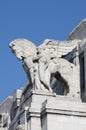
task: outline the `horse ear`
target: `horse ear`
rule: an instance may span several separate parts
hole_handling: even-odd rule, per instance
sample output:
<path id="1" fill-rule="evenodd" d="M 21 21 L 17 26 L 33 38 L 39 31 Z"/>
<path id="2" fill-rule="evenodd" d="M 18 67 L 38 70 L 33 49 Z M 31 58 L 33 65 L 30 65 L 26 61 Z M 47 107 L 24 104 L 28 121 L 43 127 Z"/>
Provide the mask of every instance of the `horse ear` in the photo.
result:
<path id="1" fill-rule="evenodd" d="M 12 50 L 12 51 L 16 56 L 19 60 L 23 60 L 25 58 L 29 56 L 35 55 L 36 53 L 36 47 L 32 42 L 25 39 L 17 39 L 13 41 L 9 44 L 9 46 Z"/>

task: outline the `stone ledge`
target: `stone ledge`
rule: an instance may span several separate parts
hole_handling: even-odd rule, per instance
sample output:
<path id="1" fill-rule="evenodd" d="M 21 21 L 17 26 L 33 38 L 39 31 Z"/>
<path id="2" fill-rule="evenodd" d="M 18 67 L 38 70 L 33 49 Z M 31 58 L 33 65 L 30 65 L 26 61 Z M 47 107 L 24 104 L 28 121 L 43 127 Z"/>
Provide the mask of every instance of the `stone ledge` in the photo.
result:
<path id="1" fill-rule="evenodd" d="M 45 113 L 53 114 L 66 115 L 73 116 L 86 117 L 86 104 L 84 103 L 72 101 L 68 101 L 56 100 L 47 100 L 42 104 L 41 115 L 47 114 Z"/>

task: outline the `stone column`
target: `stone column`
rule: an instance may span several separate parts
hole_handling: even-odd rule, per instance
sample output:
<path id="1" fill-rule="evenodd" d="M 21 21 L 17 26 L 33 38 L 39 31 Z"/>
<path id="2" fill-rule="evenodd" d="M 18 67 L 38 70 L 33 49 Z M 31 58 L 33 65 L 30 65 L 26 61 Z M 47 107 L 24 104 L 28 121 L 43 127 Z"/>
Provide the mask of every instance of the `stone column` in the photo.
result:
<path id="1" fill-rule="evenodd" d="M 73 55 L 73 62 L 76 67 L 74 70 L 74 79 L 73 79 L 75 83 L 76 87 L 74 89 L 75 93 L 76 91 L 77 93 L 78 100 L 81 100 L 80 97 L 81 99 L 80 94 L 81 96 L 80 85 L 80 69 L 79 56 L 79 44 L 76 49 L 74 54 Z"/>
<path id="2" fill-rule="evenodd" d="M 28 100 L 31 100 L 31 103 L 29 108 L 27 112 L 27 128 L 28 126 L 27 130 L 39 130 L 43 129 L 40 127 L 42 126 L 41 122 L 42 124 L 41 119 L 41 110 L 42 104 L 46 99 L 50 99 L 55 97 L 57 96 L 53 93 L 40 91 L 32 91 L 30 94 L 30 96 Z"/>
<path id="3" fill-rule="evenodd" d="M 84 80 L 85 78 L 85 84 L 84 82 L 85 86 L 85 90 L 84 95 L 86 101 L 86 43 L 84 46 L 84 77 L 85 75 Z"/>
<path id="4" fill-rule="evenodd" d="M 40 114 L 34 111 L 31 112 L 31 110 L 28 114 L 27 121 L 28 119 L 27 130 L 41 130 L 41 125 Z"/>

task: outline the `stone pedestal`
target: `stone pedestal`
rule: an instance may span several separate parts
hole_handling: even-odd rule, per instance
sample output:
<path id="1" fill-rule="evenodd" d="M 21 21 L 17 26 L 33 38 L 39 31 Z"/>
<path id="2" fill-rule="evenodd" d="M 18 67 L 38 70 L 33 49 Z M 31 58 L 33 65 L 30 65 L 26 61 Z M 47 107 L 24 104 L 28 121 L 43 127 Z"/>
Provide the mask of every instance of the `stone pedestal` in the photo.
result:
<path id="1" fill-rule="evenodd" d="M 42 127 L 41 120 L 41 113 L 42 103 L 47 99 L 52 99 L 57 96 L 56 95 L 56 94 L 48 92 L 43 92 L 39 91 L 35 92 L 37 91 L 31 91 L 29 94 L 29 99 L 28 97 L 29 104 L 28 108 L 29 106 L 29 110 L 27 112 L 27 130 L 36 130 L 34 129 L 39 130 L 41 130 L 41 125 Z"/>
<path id="2" fill-rule="evenodd" d="M 58 130 L 56 129 L 63 130 L 85 130 L 86 128 L 86 104 L 78 102 L 61 100 L 47 100 L 43 103 L 41 115 L 42 119 L 42 130 Z"/>
<path id="3" fill-rule="evenodd" d="M 70 100 L 66 97 L 62 96 L 57 96 L 54 94 L 53 93 L 49 93 L 45 92 L 46 93 L 40 92 L 36 92 L 32 91 L 29 96 L 29 99 L 27 100 L 31 100 L 31 103 L 29 104 L 29 108 L 27 112 L 27 130 L 86 130 L 86 104 L 79 101 L 75 101 L 71 99 Z"/>

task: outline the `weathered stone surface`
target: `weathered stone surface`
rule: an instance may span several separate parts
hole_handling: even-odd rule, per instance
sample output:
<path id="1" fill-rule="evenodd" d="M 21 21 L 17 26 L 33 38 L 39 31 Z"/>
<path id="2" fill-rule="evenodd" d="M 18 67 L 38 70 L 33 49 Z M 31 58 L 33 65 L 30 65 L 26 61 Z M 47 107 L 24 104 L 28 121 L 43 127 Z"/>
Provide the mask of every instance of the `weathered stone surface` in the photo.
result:
<path id="1" fill-rule="evenodd" d="M 79 53 L 77 49 L 78 49 L 79 45 L 84 41 L 80 40 L 66 41 L 65 42 L 53 40 L 45 40 L 42 45 L 38 46 L 40 47 L 35 47 L 32 42 L 28 41 L 24 39 L 17 39 L 19 40 L 15 40 L 10 43 L 10 46 L 12 50 L 18 59 L 23 60 L 23 65 L 32 85 L 34 90 L 40 90 L 45 91 L 50 90 L 48 91 L 52 92 L 51 83 L 50 85 L 51 75 L 52 75 L 56 77 L 56 79 L 60 80 L 66 87 L 66 88 L 68 95 L 68 96 L 73 97 L 80 98 L 80 90 L 78 72 L 79 71 L 76 65 L 72 63 L 71 63 L 66 59 L 64 58 L 70 53 L 74 53 L 75 57 L 76 55 L 76 51 Z M 73 58 L 72 56 L 71 59 Z M 77 60 L 75 61 L 77 62 Z"/>
<path id="2" fill-rule="evenodd" d="M 83 104 L 79 102 L 71 101 L 71 102 L 67 100 L 61 100 L 63 99 L 57 100 L 59 99 L 55 100 L 57 99 L 49 99 L 51 100 L 47 100 L 43 103 L 42 110 L 42 130 L 53 130 L 51 129 L 58 130 L 56 129 L 62 130 L 66 130 L 64 129 L 69 130 L 69 129 L 72 130 L 85 130 L 86 126 L 86 104 Z"/>
<path id="3" fill-rule="evenodd" d="M 13 97 L 12 96 L 8 96 L 0 105 L 0 113 L 10 113 L 10 112 L 12 105 L 13 101 Z"/>
<path id="4" fill-rule="evenodd" d="M 68 41 L 46 40 L 41 45 L 37 47 L 31 42 L 27 40 L 23 39 L 17 39 L 10 43 L 10 46 L 12 50 L 18 59 L 23 61 L 23 66 L 29 79 L 29 81 L 24 88 L 21 88 L 14 92 L 14 93 L 11 99 L 9 98 L 5 100 L 1 105 L 0 103 L 0 129 L 3 130 L 86 130 L 86 44 L 85 29 L 83 31 L 83 27 L 85 28 L 85 20 L 80 23 L 80 24 L 69 37 Z M 80 34 L 80 31 L 82 31 L 82 34 Z"/>
<path id="5" fill-rule="evenodd" d="M 19 125 L 18 124 L 17 130 L 25 130 L 25 125 L 23 124 Z"/>
<path id="6" fill-rule="evenodd" d="M 69 35 L 67 40 L 71 40 L 78 39 L 76 40 L 81 39 L 79 40 L 84 39 L 86 38 L 86 37 L 86 18 L 82 20 L 73 30 Z"/>

